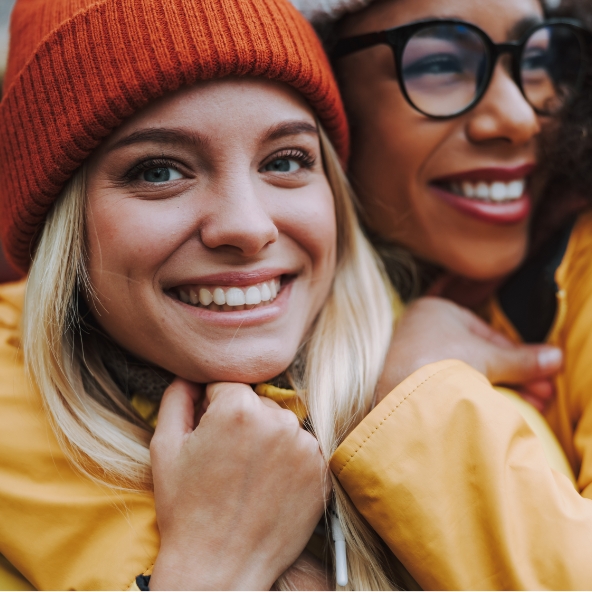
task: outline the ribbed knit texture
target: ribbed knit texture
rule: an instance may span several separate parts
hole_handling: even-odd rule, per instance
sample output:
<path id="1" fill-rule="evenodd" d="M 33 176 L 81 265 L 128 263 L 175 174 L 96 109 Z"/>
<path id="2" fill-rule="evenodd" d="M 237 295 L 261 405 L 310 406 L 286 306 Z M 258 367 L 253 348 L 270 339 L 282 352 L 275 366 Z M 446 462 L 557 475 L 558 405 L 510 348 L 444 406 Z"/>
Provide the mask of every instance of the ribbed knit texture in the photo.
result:
<path id="1" fill-rule="evenodd" d="M 302 93 L 318 116 L 344 162 L 347 158 L 348 136 L 346 120 L 331 69 L 313 30 L 287 0 L 18 0 L 12 14 L 10 51 L 0 112 L 0 232 L 8 257 L 23 273 L 27 271 L 37 235 L 49 209 L 70 177 L 91 153 L 118 125 L 153 99 L 195 82 L 233 75 L 258 76 L 287 83 Z"/>

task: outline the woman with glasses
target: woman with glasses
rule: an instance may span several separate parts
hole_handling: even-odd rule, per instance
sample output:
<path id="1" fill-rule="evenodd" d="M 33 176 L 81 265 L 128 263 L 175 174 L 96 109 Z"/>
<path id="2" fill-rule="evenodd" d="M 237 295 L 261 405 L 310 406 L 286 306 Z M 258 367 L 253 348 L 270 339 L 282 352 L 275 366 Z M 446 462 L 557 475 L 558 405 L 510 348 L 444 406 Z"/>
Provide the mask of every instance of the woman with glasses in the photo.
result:
<path id="1" fill-rule="evenodd" d="M 482 313 L 512 341 L 549 342 L 564 350 L 564 365 L 554 381 L 556 396 L 544 413 L 578 478 L 576 486 L 550 469 L 540 453 L 525 445 L 531 434 L 526 424 L 496 393 L 482 391 L 458 370 L 440 376 L 438 396 L 419 398 L 413 388 L 435 376 L 419 366 L 432 358 L 424 355 L 425 345 L 440 341 L 449 358 L 464 358 L 453 324 L 462 315 L 468 326 L 475 319 L 451 303 L 428 298 L 411 306 L 416 320 L 403 320 L 396 332 L 383 382 L 409 386 L 410 396 L 400 405 L 413 405 L 413 413 L 391 417 L 397 443 L 381 442 L 391 461 L 366 473 L 375 491 L 391 492 L 389 509 L 353 483 L 345 488 L 423 588 L 555 589 L 589 586 L 587 534 L 592 526 L 592 340 L 592 218 L 586 212 L 576 217 L 574 205 L 542 191 L 537 173 L 543 135 L 553 129 L 553 117 L 579 93 L 589 60 L 590 34 L 578 23 L 568 19 L 546 19 L 537 0 L 448 0 L 296 2 L 324 35 L 341 87 L 352 130 L 352 151 L 348 172 L 360 199 L 365 223 L 398 286 L 401 261 L 412 257 L 420 283 L 418 293 L 447 296 Z M 528 385 L 530 394 L 548 402 L 551 392 L 548 382 Z M 388 514 L 395 527 L 380 529 Z M 430 474 L 429 484 L 418 478 Z"/>

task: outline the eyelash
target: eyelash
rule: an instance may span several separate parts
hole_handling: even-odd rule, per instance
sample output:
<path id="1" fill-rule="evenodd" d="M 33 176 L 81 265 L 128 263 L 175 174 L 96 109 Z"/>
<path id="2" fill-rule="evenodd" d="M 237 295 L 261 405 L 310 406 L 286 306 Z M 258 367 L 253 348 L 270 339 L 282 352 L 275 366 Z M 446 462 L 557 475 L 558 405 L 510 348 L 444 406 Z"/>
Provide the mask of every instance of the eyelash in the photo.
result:
<path id="1" fill-rule="evenodd" d="M 180 172 L 178 164 L 168 159 L 161 158 L 146 160 L 132 167 L 125 175 L 125 181 L 130 182 L 137 181 L 140 174 L 148 170 L 159 168 L 171 168 Z M 263 167 L 277 159 L 292 159 L 298 161 L 304 169 L 311 169 L 316 164 L 316 158 L 307 151 L 300 149 L 286 149 L 274 155 L 263 164 Z"/>
<path id="2" fill-rule="evenodd" d="M 173 161 L 162 158 L 160 159 L 154 159 L 146 160 L 132 167 L 125 175 L 125 181 L 129 182 L 142 181 L 138 178 L 140 174 L 148 170 L 159 168 L 170 168 L 175 170 L 181 172 L 178 164 Z"/>
<path id="3" fill-rule="evenodd" d="M 300 149 L 287 149 L 275 154 L 270 158 L 266 160 L 262 166 L 262 168 L 276 160 L 284 159 L 295 160 L 299 162 L 303 168 L 308 169 L 312 168 L 316 162 L 316 158 L 306 150 Z"/>

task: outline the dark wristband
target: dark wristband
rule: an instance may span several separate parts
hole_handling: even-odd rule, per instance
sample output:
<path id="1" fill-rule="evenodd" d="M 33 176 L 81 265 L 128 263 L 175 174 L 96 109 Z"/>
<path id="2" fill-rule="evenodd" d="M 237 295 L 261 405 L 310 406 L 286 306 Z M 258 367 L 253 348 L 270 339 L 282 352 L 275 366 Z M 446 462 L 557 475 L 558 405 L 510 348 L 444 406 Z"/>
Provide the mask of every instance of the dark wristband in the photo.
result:
<path id="1" fill-rule="evenodd" d="M 136 584 L 140 591 L 148 591 L 150 590 L 149 585 L 151 576 L 139 575 L 136 578 Z"/>

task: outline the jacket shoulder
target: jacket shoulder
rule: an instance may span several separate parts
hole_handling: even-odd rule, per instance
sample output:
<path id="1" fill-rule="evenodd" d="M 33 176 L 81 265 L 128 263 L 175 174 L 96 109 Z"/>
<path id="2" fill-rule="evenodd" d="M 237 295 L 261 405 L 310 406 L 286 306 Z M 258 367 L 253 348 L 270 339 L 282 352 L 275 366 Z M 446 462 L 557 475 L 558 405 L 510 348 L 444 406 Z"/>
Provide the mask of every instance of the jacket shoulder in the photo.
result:
<path id="1" fill-rule="evenodd" d="M 138 574 L 146 572 L 154 562 L 160 546 L 152 492 L 137 493 L 112 489 L 95 483 L 75 470 L 55 435 L 41 396 L 26 375 L 20 341 L 20 334 L 25 288 L 25 281 L 12 284 L 0 285 L 0 506 L 2 513 L 0 524 L 0 553 L 38 589 L 128 589 Z"/>

